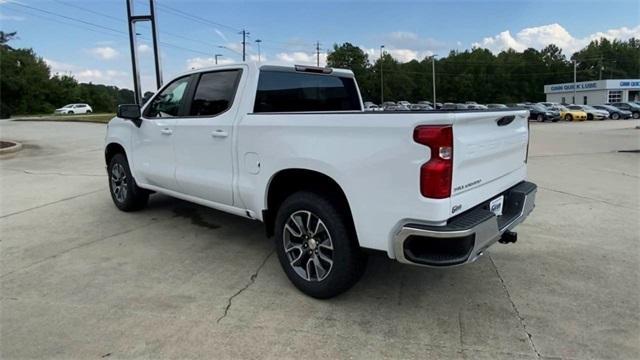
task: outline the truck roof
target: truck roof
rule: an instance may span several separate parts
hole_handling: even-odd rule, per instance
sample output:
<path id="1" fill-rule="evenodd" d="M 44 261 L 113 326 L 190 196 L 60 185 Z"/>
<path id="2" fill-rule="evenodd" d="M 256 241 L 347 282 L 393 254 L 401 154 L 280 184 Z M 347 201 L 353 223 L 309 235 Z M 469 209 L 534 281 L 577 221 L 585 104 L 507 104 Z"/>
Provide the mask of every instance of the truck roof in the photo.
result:
<path id="1" fill-rule="evenodd" d="M 256 71 L 266 67 L 273 69 L 277 69 L 279 68 L 283 70 L 295 71 L 297 67 L 301 67 L 311 69 L 331 69 L 331 73 L 341 76 L 348 77 L 352 77 L 354 76 L 352 71 L 348 69 L 321 67 L 317 67 L 313 65 L 297 64 L 285 64 L 281 62 L 259 62 L 252 61 L 248 62 L 244 62 L 224 64 L 209 66 L 190 70 L 179 74 L 171 78 L 174 78 L 185 75 L 213 70 L 231 68 L 242 66 L 246 66 Z"/>

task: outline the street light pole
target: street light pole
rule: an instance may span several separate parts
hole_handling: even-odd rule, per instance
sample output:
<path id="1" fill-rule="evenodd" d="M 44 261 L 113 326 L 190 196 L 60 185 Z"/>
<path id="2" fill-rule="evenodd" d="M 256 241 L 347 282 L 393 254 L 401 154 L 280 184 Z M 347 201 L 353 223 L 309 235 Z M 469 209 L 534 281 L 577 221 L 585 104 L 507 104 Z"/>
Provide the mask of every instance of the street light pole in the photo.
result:
<path id="1" fill-rule="evenodd" d="M 384 102 L 384 90 L 383 71 L 383 50 L 385 46 L 381 44 L 380 49 L 380 71 L 381 91 L 381 99 L 380 104 L 381 106 Z"/>
<path id="2" fill-rule="evenodd" d="M 575 60 L 573 60 L 574 70 L 574 75 L 573 98 L 573 104 L 576 104 L 576 100 L 577 82 L 577 61 Z"/>
<path id="3" fill-rule="evenodd" d="M 216 54 L 214 55 L 215 59 L 215 63 L 217 66 L 218 62 L 218 57 L 222 57 L 222 54 Z"/>
<path id="4" fill-rule="evenodd" d="M 436 109 L 436 87 L 435 68 L 435 57 L 438 55 L 434 54 L 432 56 L 432 77 L 433 97 L 433 108 Z"/>
<path id="5" fill-rule="evenodd" d="M 261 62 L 261 54 L 260 43 L 263 41 L 260 39 L 256 39 L 255 41 L 257 45 L 258 51 L 258 62 Z"/>

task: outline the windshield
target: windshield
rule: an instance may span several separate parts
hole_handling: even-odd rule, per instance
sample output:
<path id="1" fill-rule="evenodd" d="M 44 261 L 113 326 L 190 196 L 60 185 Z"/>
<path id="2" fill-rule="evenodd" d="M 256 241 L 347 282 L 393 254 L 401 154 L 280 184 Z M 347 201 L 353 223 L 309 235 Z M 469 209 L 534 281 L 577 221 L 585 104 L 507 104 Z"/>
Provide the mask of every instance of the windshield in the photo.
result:
<path id="1" fill-rule="evenodd" d="M 62 107 L 64 108 L 71 108 L 75 105 L 73 104 L 68 104 L 64 106 Z"/>

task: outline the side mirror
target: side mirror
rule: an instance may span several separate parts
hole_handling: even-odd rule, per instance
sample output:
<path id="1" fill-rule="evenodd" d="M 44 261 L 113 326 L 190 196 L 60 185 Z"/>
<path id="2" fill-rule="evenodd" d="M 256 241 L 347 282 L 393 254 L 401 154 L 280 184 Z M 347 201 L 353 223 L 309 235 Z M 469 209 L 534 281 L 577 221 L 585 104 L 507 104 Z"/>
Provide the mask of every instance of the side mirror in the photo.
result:
<path id="1" fill-rule="evenodd" d="M 141 117 L 141 113 L 140 106 L 136 104 L 124 104 L 118 106 L 117 115 L 118 117 L 131 120 L 138 119 Z"/>
<path id="2" fill-rule="evenodd" d="M 131 120 L 139 128 L 141 124 L 141 110 L 139 104 L 123 104 L 118 106 L 117 116 L 124 119 Z"/>

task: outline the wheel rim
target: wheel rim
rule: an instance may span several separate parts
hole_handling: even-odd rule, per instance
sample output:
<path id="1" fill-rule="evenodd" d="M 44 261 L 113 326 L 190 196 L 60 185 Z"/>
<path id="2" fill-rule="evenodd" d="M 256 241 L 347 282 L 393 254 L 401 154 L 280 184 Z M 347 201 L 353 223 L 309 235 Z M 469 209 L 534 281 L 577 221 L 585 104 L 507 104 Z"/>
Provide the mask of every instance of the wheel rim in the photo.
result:
<path id="1" fill-rule="evenodd" d="M 126 174 L 123 164 L 116 163 L 112 168 L 110 177 L 112 192 L 117 201 L 121 203 L 125 201 L 127 195 L 128 189 L 128 183 Z"/>
<path id="2" fill-rule="evenodd" d="M 330 274 L 333 264 L 333 246 L 331 236 L 326 226 L 319 217 L 307 210 L 302 210 L 292 213 L 284 225 L 283 238 L 283 244 L 286 258 L 296 274 L 307 281 L 313 281 L 318 282 L 323 280 Z"/>
<path id="3" fill-rule="evenodd" d="M 538 121 L 541 122 L 544 120 L 542 115 L 538 115 L 537 118 Z"/>

